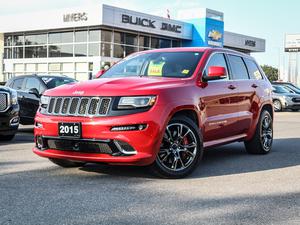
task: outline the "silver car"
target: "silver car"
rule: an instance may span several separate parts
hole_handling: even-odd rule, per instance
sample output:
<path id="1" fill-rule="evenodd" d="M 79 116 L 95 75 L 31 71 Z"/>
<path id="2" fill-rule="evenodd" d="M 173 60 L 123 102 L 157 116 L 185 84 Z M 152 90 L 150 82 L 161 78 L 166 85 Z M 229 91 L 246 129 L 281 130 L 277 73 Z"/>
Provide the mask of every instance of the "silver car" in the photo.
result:
<path id="1" fill-rule="evenodd" d="M 293 92 L 282 85 L 272 85 L 273 87 L 273 100 L 274 110 L 277 111 L 281 111 L 287 109 L 289 109 L 293 111 L 297 111 L 300 110 L 300 95 Z"/>

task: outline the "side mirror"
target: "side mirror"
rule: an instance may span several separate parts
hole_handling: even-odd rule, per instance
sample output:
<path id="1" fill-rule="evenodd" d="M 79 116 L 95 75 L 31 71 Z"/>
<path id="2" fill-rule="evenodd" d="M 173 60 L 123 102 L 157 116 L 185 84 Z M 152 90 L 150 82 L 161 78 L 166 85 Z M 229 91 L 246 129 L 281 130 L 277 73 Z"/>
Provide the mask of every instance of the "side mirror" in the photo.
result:
<path id="1" fill-rule="evenodd" d="M 208 74 L 203 76 L 204 80 L 208 81 L 211 80 L 216 80 L 223 79 L 227 78 L 227 73 L 225 67 L 217 66 L 212 66 L 208 68 Z"/>
<path id="2" fill-rule="evenodd" d="M 103 69 L 99 71 L 98 71 L 95 76 L 96 79 L 102 76 L 106 71 L 107 70 Z"/>
<path id="3" fill-rule="evenodd" d="M 36 97 L 40 97 L 40 95 L 39 91 L 35 88 L 30 88 L 32 89 L 29 89 L 28 93 L 31 94 L 35 95 Z"/>

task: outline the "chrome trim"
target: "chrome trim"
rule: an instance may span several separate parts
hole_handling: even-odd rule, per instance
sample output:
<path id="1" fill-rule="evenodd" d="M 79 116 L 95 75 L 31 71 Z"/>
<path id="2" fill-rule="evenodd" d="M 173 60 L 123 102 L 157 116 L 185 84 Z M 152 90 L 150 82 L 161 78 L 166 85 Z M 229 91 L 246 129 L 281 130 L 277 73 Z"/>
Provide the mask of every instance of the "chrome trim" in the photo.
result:
<path id="1" fill-rule="evenodd" d="M 125 155 L 136 155 L 137 153 L 137 151 L 127 151 L 123 149 L 120 145 L 117 140 L 115 140 L 113 141 L 115 145 L 118 149 L 119 151 Z"/>
<path id="2" fill-rule="evenodd" d="M 9 108 L 11 105 L 11 98 L 10 93 L 2 91 L 0 91 L 1 94 L 5 94 L 6 96 L 7 104 L 5 109 L 4 110 L 0 110 L 0 112 L 6 112 Z"/>
<path id="3" fill-rule="evenodd" d="M 112 98 L 108 97 L 93 97 L 87 96 L 77 97 L 73 97 L 65 96 L 67 97 L 61 96 L 57 96 L 53 97 L 50 97 L 49 103 L 46 109 L 45 115 L 63 116 L 67 116 L 84 117 L 102 117 L 107 115 L 110 107 L 112 103 Z M 104 99 L 109 100 L 108 104 L 107 109 L 104 114 L 100 114 L 99 111 L 102 103 Z M 96 107 L 95 114 L 90 114 L 89 111 L 93 99 L 99 100 Z M 88 100 L 83 114 L 79 114 L 79 112 L 80 106 L 83 100 Z M 73 114 L 70 113 L 72 101 L 76 99 L 78 99 L 78 102 L 75 109 L 75 113 Z M 67 107 L 67 111 L 66 113 L 62 113 L 63 108 L 63 104 L 66 99 L 70 99 L 69 103 Z M 55 114 L 55 109 L 57 102 L 58 98 L 59 100 L 61 97 L 62 101 L 57 114 L 56 112 Z M 50 102 L 54 98 L 53 109 L 51 113 L 49 113 Z"/>

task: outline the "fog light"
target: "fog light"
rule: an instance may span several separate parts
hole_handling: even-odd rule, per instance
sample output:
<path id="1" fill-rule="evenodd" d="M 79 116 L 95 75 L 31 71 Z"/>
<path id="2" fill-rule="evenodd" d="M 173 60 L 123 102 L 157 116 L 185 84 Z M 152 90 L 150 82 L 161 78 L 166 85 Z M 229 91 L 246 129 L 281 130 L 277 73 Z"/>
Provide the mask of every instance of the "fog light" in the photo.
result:
<path id="1" fill-rule="evenodd" d="M 42 149 L 43 147 L 43 138 L 40 136 L 36 136 L 36 145 L 38 149 Z"/>
<path id="2" fill-rule="evenodd" d="M 43 127 L 42 123 L 38 122 L 36 122 L 35 125 L 36 128 L 43 128 Z"/>
<path id="3" fill-rule="evenodd" d="M 14 117 L 10 120 L 10 124 L 11 126 L 15 126 L 19 125 L 19 117 Z"/>
<path id="4" fill-rule="evenodd" d="M 116 126 L 111 128 L 111 131 L 134 131 L 143 130 L 148 126 L 145 124 L 139 124 L 135 125 L 131 125 L 121 126 Z"/>

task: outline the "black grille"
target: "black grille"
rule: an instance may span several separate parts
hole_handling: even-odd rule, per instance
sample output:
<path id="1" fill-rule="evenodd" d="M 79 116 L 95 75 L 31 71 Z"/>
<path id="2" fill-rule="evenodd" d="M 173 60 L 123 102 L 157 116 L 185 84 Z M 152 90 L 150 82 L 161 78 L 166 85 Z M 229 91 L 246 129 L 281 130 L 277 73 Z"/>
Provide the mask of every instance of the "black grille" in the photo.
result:
<path id="1" fill-rule="evenodd" d="M 0 96 L 0 111 L 5 111 L 8 107 L 8 97 L 7 93 L 2 93 L 1 91 Z"/>
<path id="2" fill-rule="evenodd" d="M 109 145 L 109 143 L 93 142 L 89 141 L 75 140 L 54 140 L 49 139 L 47 142 L 48 148 L 63 151 L 81 152 L 84 153 L 95 153 L 108 154 L 112 154 L 113 152 L 112 148 Z"/>
<path id="3" fill-rule="evenodd" d="M 99 114 L 102 115 L 106 114 L 108 110 L 110 102 L 110 99 L 106 98 L 104 99 L 102 99 L 99 111 Z"/>
<path id="4" fill-rule="evenodd" d="M 98 108 L 99 99 L 92 99 L 90 105 L 89 109 L 88 114 L 95 115 L 96 114 L 97 106 Z"/>
<path id="5" fill-rule="evenodd" d="M 58 114 L 60 110 L 62 102 L 62 98 L 57 98 L 54 111 L 55 114 Z"/>
<path id="6" fill-rule="evenodd" d="M 63 102 L 63 104 L 61 112 L 62 114 L 66 114 L 67 112 L 70 101 L 70 98 L 65 98 Z"/>
<path id="7" fill-rule="evenodd" d="M 300 103 L 300 98 L 292 98 L 292 101 L 298 103 Z"/>
<path id="8" fill-rule="evenodd" d="M 48 107 L 47 112 L 48 114 L 61 115 L 84 116 L 105 116 L 108 112 L 111 102 L 111 98 L 91 97 L 51 97 Z"/>

